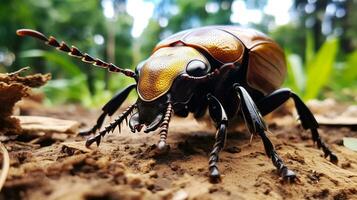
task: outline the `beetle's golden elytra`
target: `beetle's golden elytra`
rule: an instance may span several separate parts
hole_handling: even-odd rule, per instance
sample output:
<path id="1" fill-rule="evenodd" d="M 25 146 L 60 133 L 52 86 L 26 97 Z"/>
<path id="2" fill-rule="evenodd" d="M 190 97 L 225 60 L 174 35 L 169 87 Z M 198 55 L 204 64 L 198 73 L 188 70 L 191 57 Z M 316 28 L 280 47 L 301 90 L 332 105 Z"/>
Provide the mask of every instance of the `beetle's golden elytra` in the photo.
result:
<path id="1" fill-rule="evenodd" d="M 132 132 L 140 131 L 145 126 L 144 132 L 150 132 L 159 129 L 160 137 L 157 147 L 160 151 L 168 148 L 166 141 L 170 119 L 173 113 L 181 117 L 186 117 L 191 112 L 196 119 L 202 117 L 208 108 L 209 113 L 217 128 L 216 137 L 209 159 L 209 168 L 211 181 L 215 182 L 220 180 L 220 174 L 217 166 L 219 153 L 223 149 L 226 138 L 226 130 L 231 119 L 241 115 L 244 119 L 250 133 L 257 134 L 261 137 L 267 154 L 271 159 L 279 174 L 285 180 L 292 181 L 296 180 L 296 174 L 287 167 L 277 153 L 266 134 L 267 128 L 262 117 L 271 112 L 289 99 L 293 98 L 303 128 L 311 130 L 313 140 L 317 145 L 332 162 L 336 163 L 338 159 L 321 139 L 317 131 L 318 125 L 312 113 L 298 96 L 287 88 L 280 89 L 286 75 L 286 64 L 283 50 L 271 39 L 262 33 L 255 30 L 232 26 L 210 26 L 186 30 L 173 35 L 157 44 L 151 56 L 139 64 L 134 71 L 121 68 L 111 63 L 107 63 L 80 51 L 75 46 L 69 47 L 63 42 L 59 43 L 53 36 L 48 38 L 43 34 L 33 30 L 25 29 L 18 30 L 17 34 L 21 36 L 31 36 L 44 41 L 49 45 L 91 64 L 106 68 L 112 72 L 118 72 L 135 79 L 136 83 L 127 87 L 116 95 L 102 108 L 103 112 L 99 117 L 96 124 L 88 131 L 80 133 L 83 135 L 96 134 L 87 140 L 86 145 L 90 146 L 94 141 L 98 145 L 105 134 L 113 130 L 118 126 L 120 131 L 121 123 L 130 116 L 129 125 Z M 135 103 L 127 108 L 116 120 L 99 132 L 106 116 L 112 116 L 135 87 L 139 97 Z"/>

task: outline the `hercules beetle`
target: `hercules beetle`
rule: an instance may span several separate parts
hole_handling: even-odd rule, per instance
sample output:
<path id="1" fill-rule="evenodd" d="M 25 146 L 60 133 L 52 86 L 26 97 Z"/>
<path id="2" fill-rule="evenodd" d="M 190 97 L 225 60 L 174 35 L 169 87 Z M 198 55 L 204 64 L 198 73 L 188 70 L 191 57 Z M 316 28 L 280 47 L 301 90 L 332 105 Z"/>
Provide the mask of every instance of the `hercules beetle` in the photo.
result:
<path id="1" fill-rule="evenodd" d="M 185 117 L 191 112 L 196 119 L 202 117 L 208 108 L 209 113 L 217 128 L 214 146 L 209 158 L 209 174 L 212 181 L 221 180 L 217 165 L 219 152 L 223 149 L 226 138 L 226 131 L 229 121 L 238 115 L 242 116 L 250 133 L 259 135 L 263 142 L 266 153 L 271 159 L 282 179 L 293 182 L 296 178 L 296 174 L 286 166 L 275 150 L 272 143 L 266 135 L 267 127 L 262 117 L 271 112 L 290 98 L 294 101 L 303 129 L 311 129 L 313 141 L 317 143 L 317 147 L 322 149 L 326 157 L 330 157 L 331 162 L 337 163 L 337 157 L 325 144 L 321 139 L 317 130 L 318 124 L 311 112 L 299 97 L 288 88 L 279 89 L 283 82 L 286 75 L 286 63 L 283 51 L 273 40 L 258 31 L 234 26 L 207 26 L 209 27 L 196 28 L 179 32 L 158 43 L 154 49 L 150 57 L 139 64 L 134 71 L 121 68 L 81 52 L 75 46 L 69 47 L 63 42 L 59 43 L 53 36 L 48 38 L 41 33 L 33 30 L 25 29 L 18 30 L 17 34 L 21 36 L 31 36 L 44 41 L 49 45 L 96 66 L 106 68 L 111 72 L 118 72 L 134 79 L 137 83 L 129 86 L 117 94 L 104 106 L 96 124 L 88 131 L 81 133 L 85 135 L 95 134 L 101 127 L 106 116 L 112 116 L 121 105 L 132 89 L 136 88 L 139 97 L 135 103 L 127 108 L 117 119 L 94 136 L 87 139 L 86 146 L 90 146 L 94 141 L 98 145 L 105 134 L 113 130 L 118 126 L 120 132 L 120 124 L 130 116 L 129 125 L 132 132 L 140 131 L 145 124 L 145 132 L 150 132 L 159 129 L 160 137 L 157 148 L 162 150 L 167 147 L 166 141 L 170 119 L 172 112 L 181 117 Z"/>

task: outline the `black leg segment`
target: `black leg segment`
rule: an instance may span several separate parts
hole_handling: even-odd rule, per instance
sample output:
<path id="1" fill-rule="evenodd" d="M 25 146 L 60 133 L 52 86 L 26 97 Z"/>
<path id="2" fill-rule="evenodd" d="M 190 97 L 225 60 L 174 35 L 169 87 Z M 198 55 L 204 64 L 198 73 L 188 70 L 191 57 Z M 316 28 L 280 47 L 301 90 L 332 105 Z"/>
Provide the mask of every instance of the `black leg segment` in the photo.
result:
<path id="1" fill-rule="evenodd" d="M 325 157 L 329 157 L 331 162 L 335 163 L 339 162 L 337 157 L 322 140 L 319 134 L 317 129 L 319 125 L 318 124 L 315 118 L 311 112 L 301 99 L 294 93 L 290 89 L 286 88 L 281 89 L 277 90 L 265 97 L 257 103 L 257 105 L 262 114 L 265 115 L 271 112 L 288 100 L 289 98 L 293 98 L 303 129 L 310 129 L 312 134 L 312 138 L 315 143 L 317 143 L 317 147 L 322 149 L 324 153 Z"/>
<path id="2" fill-rule="evenodd" d="M 295 181 L 296 175 L 294 172 L 287 168 L 283 161 L 279 156 L 275 150 L 273 145 L 268 137 L 267 138 L 266 132 L 267 128 L 261 115 L 254 102 L 247 91 L 242 87 L 235 83 L 234 87 L 238 95 L 241 100 L 241 110 L 247 126 L 249 130 L 252 134 L 259 134 L 263 142 L 267 156 L 271 159 L 274 165 L 277 169 L 279 174 L 284 180 L 289 181 Z"/>
<path id="3" fill-rule="evenodd" d="M 97 144 L 98 147 L 99 145 L 102 137 L 104 137 L 107 133 L 112 132 L 113 132 L 116 127 L 118 127 L 120 133 L 121 127 L 121 123 L 125 120 L 127 120 L 127 118 L 132 112 L 136 106 L 136 104 L 134 104 L 130 106 L 120 115 L 119 115 L 115 121 L 111 123 L 107 126 L 101 131 L 98 134 L 87 139 L 85 146 L 88 147 L 93 143 L 96 142 Z"/>
<path id="4" fill-rule="evenodd" d="M 209 111 L 211 118 L 215 121 L 217 128 L 217 130 L 214 144 L 213 149 L 210 154 L 209 163 L 209 174 L 211 182 L 215 183 L 220 181 L 220 174 L 217 165 L 219 158 L 219 153 L 224 147 L 226 139 L 226 129 L 228 125 L 228 119 L 225 111 L 223 107 L 217 98 L 208 93 L 207 98 L 209 105 Z"/>
<path id="5" fill-rule="evenodd" d="M 89 130 L 87 131 L 80 132 L 79 134 L 83 136 L 87 135 L 94 134 L 102 127 L 104 120 L 107 115 L 111 117 L 122 104 L 128 96 L 132 89 L 136 87 L 136 84 L 133 84 L 126 87 L 126 88 L 120 91 L 110 100 L 103 106 L 102 110 L 103 112 L 102 113 L 97 120 L 96 124 Z"/>

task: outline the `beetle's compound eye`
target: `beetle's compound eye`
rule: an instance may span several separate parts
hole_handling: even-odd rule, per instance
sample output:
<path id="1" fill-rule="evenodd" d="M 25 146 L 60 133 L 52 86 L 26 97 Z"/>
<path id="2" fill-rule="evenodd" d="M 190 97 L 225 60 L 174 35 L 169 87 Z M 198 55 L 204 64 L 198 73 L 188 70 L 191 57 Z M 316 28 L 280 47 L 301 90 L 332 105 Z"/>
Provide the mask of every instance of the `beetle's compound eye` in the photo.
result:
<path id="1" fill-rule="evenodd" d="M 186 71 L 188 75 L 196 77 L 200 77 L 206 75 L 210 70 L 210 66 L 209 66 L 203 62 L 199 60 L 193 60 L 189 62 L 186 68 Z"/>
<path id="2" fill-rule="evenodd" d="M 145 59 L 144 61 L 142 61 L 139 63 L 135 69 L 135 73 L 138 74 L 139 74 L 141 69 L 144 65 L 146 61 Z"/>

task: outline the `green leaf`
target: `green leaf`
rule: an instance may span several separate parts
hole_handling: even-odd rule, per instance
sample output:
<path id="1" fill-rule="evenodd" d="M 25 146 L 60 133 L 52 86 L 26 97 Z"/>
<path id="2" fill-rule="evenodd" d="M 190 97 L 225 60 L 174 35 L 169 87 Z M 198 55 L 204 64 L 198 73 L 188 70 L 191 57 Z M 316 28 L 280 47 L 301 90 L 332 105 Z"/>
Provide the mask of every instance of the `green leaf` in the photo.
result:
<path id="1" fill-rule="evenodd" d="M 287 57 L 287 63 L 289 80 L 293 80 L 292 81 L 291 89 L 301 94 L 303 91 L 305 87 L 305 76 L 303 70 L 303 66 L 301 57 L 300 57 L 296 54 L 288 54 Z"/>
<path id="2" fill-rule="evenodd" d="M 338 48 L 338 39 L 334 37 L 325 41 L 322 46 L 316 54 L 316 55 L 307 65 L 307 72 L 306 91 L 304 97 L 305 100 L 316 98 L 323 86 L 325 86 L 328 81 L 332 71 L 333 65 L 334 65 Z"/>
<path id="3" fill-rule="evenodd" d="M 343 144 L 345 147 L 350 149 L 354 151 L 357 151 L 357 138 L 348 137 L 344 137 L 343 140 Z"/>
<path id="4" fill-rule="evenodd" d="M 57 64 L 52 67 L 57 67 L 57 65 L 63 69 L 68 75 L 73 76 L 78 76 L 82 75 L 82 73 L 80 69 L 68 59 L 71 59 L 65 55 L 58 52 L 52 52 L 35 49 L 31 50 L 23 51 L 20 55 L 20 57 L 28 58 L 37 57 L 42 57 L 49 62 L 51 62 Z"/>
<path id="5" fill-rule="evenodd" d="M 84 75 L 76 77 L 75 77 L 71 79 L 59 79 L 50 81 L 43 87 L 44 93 L 45 91 L 46 96 L 53 100 L 53 102 L 49 102 L 52 104 L 54 103 L 56 104 L 68 102 L 68 101 L 73 102 L 79 102 L 88 107 L 92 105 L 92 102 L 90 93 L 86 84 L 86 79 Z"/>
<path id="6" fill-rule="evenodd" d="M 343 79 L 344 81 L 350 83 L 357 80 L 357 50 L 351 53 L 347 56 L 347 60 L 344 66 L 343 75 L 344 78 Z"/>

